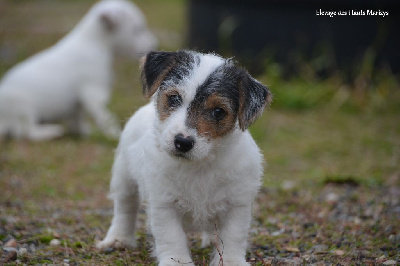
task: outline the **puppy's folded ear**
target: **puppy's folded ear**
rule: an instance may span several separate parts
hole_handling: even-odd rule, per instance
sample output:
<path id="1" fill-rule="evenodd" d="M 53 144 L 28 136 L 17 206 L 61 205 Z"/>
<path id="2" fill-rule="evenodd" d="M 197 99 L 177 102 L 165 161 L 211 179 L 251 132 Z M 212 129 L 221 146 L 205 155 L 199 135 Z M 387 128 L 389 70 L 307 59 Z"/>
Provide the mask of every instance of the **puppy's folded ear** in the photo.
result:
<path id="1" fill-rule="evenodd" d="M 101 15 L 100 13 L 100 21 L 105 30 L 110 32 L 115 30 L 118 26 L 118 17 L 121 15 L 114 10 L 106 10 L 108 11 L 104 11 Z"/>
<path id="2" fill-rule="evenodd" d="M 239 126 L 242 131 L 246 130 L 262 113 L 265 107 L 265 106 L 269 105 L 272 100 L 272 95 L 266 86 L 263 85 L 252 77 L 246 72 L 244 71 L 241 79 L 239 83 L 239 109 L 238 114 Z"/>
<path id="3" fill-rule="evenodd" d="M 170 71 L 176 63 L 174 52 L 150 52 L 140 60 L 141 76 L 142 83 L 143 89 L 143 94 L 148 98 L 152 96 L 156 91 L 165 77 Z"/>

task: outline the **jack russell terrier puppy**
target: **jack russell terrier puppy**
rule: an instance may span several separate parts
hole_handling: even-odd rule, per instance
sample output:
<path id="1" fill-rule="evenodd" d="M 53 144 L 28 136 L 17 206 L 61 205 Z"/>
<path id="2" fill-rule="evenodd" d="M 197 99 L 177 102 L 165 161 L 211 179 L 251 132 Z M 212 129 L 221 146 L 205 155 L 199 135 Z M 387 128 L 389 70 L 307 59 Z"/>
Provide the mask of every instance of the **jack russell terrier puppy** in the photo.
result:
<path id="1" fill-rule="evenodd" d="M 0 138 L 7 136 L 19 139 L 42 140 L 52 139 L 64 135 L 64 127 L 53 122 L 63 121 L 70 132 L 77 134 L 86 135 L 90 133 L 90 126 L 85 115 L 89 114 L 103 133 L 109 137 L 118 138 L 121 132 L 119 123 L 106 108 L 111 93 L 112 71 L 112 62 L 115 54 L 119 54 L 134 58 L 139 58 L 151 50 L 156 49 L 157 41 L 153 34 L 147 29 L 145 18 L 141 11 L 131 2 L 123 0 L 105 0 L 94 5 L 77 26 L 56 44 L 20 63 L 6 73 L 0 83 Z"/>
<path id="2" fill-rule="evenodd" d="M 190 230 L 198 230 L 211 234 L 216 234 L 218 238 L 211 265 L 248 265 L 245 259 L 248 233 L 250 227 L 252 203 L 259 189 L 263 172 L 263 156 L 247 129 L 260 115 L 265 107 L 271 100 L 271 95 L 267 88 L 248 74 L 244 69 L 237 67 L 233 61 L 213 54 L 203 54 L 191 51 L 180 51 L 176 52 L 150 52 L 141 60 L 143 91 L 145 96 L 151 97 L 151 102 L 137 111 L 127 123 L 120 139 L 112 172 L 110 197 L 114 202 L 114 217 L 105 239 L 97 244 L 97 248 L 104 249 L 111 247 L 126 246 L 135 247 L 135 225 L 140 202 L 147 201 L 148 224 L 155 241 L 154 251 L 160 265 L 193 265 L 185 231 Z"/>

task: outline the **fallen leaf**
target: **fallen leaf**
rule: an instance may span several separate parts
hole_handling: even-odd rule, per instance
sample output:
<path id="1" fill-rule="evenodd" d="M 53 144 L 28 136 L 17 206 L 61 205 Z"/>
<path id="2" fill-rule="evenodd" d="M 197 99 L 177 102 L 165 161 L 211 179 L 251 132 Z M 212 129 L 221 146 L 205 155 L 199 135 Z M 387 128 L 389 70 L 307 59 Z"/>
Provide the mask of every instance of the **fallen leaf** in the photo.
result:
<path id="1" fill-rule="evenodd" d="M 394 260 L 388 260 L 384 262 L 383 265 L 395 265 L 398 263 Z"/>
<path id="2" fill-rule="evenodd" d="M 15 239 L 11 239 L 9 240 L 8 240 L 4 246 L 7 247 L 15 247 L 13 248 L 17 247 L 17 241 Z"/>
<path id="3" fill-rule="evenodd" d="M 300 250 L 296 247 L 291 247 L 289 246 L 285 248 L 286 251 L 293 252 L 300 252 Z"/>
<path id="4" fill-rule="evenodd" d="M 334 250 L 334 254 L 338 256 L 342 256 L 346 253 L 345 252 L 344 250 L 336 249 L 338 250 Z"/>

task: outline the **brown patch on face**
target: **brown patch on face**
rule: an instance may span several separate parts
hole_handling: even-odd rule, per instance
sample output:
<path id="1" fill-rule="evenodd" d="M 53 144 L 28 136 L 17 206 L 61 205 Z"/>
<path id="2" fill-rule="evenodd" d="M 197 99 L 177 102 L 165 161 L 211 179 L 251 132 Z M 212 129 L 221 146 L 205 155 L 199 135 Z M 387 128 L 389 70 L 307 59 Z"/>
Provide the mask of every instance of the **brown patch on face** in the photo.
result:
<path id="1" fill-rule="evenodd" d="M 189 126 L 196 129 L 199 135 L 205 137 L 209 139 L 214 139 L 222 137 L 232 131 L 235 125 L 237 115 L 230 100 L 230 99 L 214 93 L 207 97 L 204 101 L 200 102 L 192 102 L 189 108 L 189 114 L 187 122 Z"/>
<path id="2" fill-rule="evenodd" d="M 171 114 L 178 106 L 171 106 L 170 97 L 173 96 L 177 96 L 181 97 L 177 90 L 168 90 L 166 91 L 160 91 L 157 97 L 157 104 L 156 102 L 158 116 L 161 121 L 163 121 L 167 119 Z"/>

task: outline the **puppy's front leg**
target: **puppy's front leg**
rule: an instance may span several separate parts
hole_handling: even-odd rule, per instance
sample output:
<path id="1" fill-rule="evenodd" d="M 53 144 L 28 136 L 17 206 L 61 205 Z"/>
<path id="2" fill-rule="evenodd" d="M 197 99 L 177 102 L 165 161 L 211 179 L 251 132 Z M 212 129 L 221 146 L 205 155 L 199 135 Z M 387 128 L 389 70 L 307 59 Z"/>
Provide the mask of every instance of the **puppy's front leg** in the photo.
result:
<path id="1" fill-rule="evenodd" d="M 95 88 L 90 87 L 84 89 L 81 93 L 80 97 L 81 103 L 85 111 L 87 111 L 93 118 L 96 124 L 103 133 L 109 137 L 117 139 L 121 133 L 121 129 L 119 124 L 113 114 L 112 114 L 106 109 L 106 105 L 108 100 L 108 94 L 104 93 L 105 89 Z"/>
<path id="2" fill-rule="evenodd" d="M 175 265 L 194 265 L 191 259 L 188 247 L 186 235 L 182 226 L 182 217 L 174 207 L 168 204 L 163 204 L 148 204 L 151 206 L 149 211 L 150 225 L 152 233 L 155 239 L 155 252 L 160 266 Z"/>
<path id="3" fill-rule="evenodd" d="M 217 225 L 216 239 L 215 240 L 216 248 L 213 259 L 210 265 L 215 266 L 221 265 L 240 266 L 249 265 L 245 260 L 247 241 L 248 233 L 251 222 L 251 205 L 243 205 L 233 207 L 225 213 L 219 216 L 219 222 Z"/>

